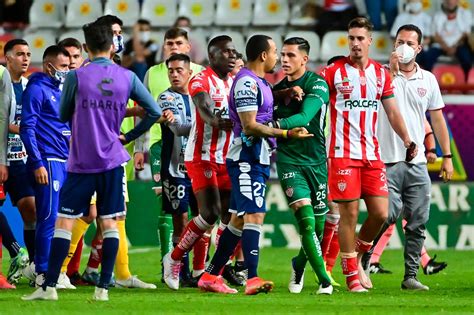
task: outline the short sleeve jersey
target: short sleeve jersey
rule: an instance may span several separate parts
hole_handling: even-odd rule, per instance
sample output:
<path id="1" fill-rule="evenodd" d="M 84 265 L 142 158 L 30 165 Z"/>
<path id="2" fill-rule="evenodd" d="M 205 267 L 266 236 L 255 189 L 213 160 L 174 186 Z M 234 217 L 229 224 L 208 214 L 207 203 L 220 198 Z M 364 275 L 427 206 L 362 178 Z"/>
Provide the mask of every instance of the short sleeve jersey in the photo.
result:
<path id="1" fill-rule="evenodd" d="M 343 158 L 359 160 L 380 160 L 380 150 L 377 135 L 377 119 L 383 99 L 394 97 L 392 84 L 388 70 L 378 63 L 370 59 L 365 70 L 360 70 L 355 67 L 348 56 L 324 68 L 321 73 L 328 84 L 330 95 L 330 125 L 328 151 L 328 158 Z"/>
<path id="2" fill-rule="evenodd" d="M 189 140 L 185 153 L 185 161 L 207 161 L 219 164 L 225 164 L 227 153 L 232 140 L 233 135 L 232 131 L 226 131 L 215 128 L 208 124 L 201 118 L 197 107 L 193 105 L 191 110 L 193 114 L 194 118 L 190 133 Z M 229 118 L 228 102 L 230 90 L 233 80 L 229 75 L 226 80 L 220 79 L 216 73 L 209 67 L 192 78 L 189 83 L 189 92 L 192 97 L 202 92 L 209 94 L 212 101 L 210 110 L 215 114 L 223 109 L 222 118 Z"/>

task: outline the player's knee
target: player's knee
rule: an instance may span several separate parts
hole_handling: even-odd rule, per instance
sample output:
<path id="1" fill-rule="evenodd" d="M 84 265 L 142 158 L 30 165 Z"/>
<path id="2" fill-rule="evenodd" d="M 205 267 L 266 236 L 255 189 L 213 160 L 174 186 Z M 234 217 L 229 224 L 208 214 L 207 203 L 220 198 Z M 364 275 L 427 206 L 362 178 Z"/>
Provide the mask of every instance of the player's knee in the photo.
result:
<path id="1" fill-rule="evenodd" d="M 207 210 L 202 209 L 200 215 L 209 225 L 212 225 L 217 221 L 218 217 L 218 212 L 215 212 L 211 209 L 205 209 Z"/>

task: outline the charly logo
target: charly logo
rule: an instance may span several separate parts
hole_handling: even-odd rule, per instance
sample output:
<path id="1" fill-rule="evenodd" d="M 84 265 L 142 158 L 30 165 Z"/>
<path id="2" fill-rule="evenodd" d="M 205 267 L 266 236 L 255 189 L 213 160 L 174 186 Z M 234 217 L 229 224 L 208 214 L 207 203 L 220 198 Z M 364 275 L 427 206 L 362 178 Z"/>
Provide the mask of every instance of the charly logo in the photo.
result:
<path id="1" fill-rule="evenodd" d="M 105 89 L 104 85 L 112 84 L 115 81 L 111 78 L 103 78 L 100 83 L 97 84 L 97 88 L 101 91 L 102 96 L 113 96 L 113 91 Z"/>

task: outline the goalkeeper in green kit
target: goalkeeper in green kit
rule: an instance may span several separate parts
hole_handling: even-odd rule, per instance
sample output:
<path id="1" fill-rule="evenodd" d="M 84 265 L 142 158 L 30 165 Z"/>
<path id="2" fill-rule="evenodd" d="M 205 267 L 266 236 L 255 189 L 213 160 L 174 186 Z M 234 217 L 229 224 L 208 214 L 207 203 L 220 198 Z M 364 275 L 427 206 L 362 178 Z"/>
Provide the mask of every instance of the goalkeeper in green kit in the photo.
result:
<path id="1" fill-rule="evenodd" d="M 320 243 L 324 229 L 325 215 L 328 211 L 327 200 L 327 182 L 328 178 L 324 129 L 326 112 L 328 108 L 329 96 L 328 86 L 322 77 L 306 69 L 310 47 L 305 39 L 297 37 L 285 39 L 281 53 L 282 68 L 286 77 L 273 88 L 275 98 L 274 119 L 271 123 L 277 128 L 290 129 L 296 127 L 305 127 L 314 137 L 296 141 L 291 139 L 278 139 L 277 148 L 277 169 L 282 188 L 298 222 L 302 246 L 298 255 L 292 259 L 292 274 L 289 285 L 289 292 L 294 293 L 300 293 L 303 287 L 305 266 L 308 260 L 318 278 L 320 284 L 317 294 L 332 294 L 333 290 L 330 279 L 326 271 L 321 250 Z"/>

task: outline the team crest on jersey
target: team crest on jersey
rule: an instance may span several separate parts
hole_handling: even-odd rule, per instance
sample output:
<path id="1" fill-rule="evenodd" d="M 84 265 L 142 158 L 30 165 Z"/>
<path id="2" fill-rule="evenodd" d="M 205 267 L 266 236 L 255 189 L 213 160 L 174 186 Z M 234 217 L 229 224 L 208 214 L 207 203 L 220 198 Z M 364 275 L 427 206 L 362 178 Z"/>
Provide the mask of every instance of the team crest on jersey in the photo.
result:
<path id="1" fill-rule="evenodd" d="M 58 180 L 54 180 L 53 183 L 53 187 L 56 192 L 60 190 L 59 189 L 60 184 Z"/>
<path id="2" fill-rule="evenodd" d="M 178 209 L 178 208 L 180 204 L 180 200 L 172 200 L 171 205 L 172 203 L 172 207 L 174 210 Z"/>
<path id="3" fill-rule="evenodd" d="M 344 192 L 345 191 L 347 187 L 347 183 L 345 181 L 341 180 L 339 181 L 338 182 L 338 189 L 342 192 Z"/>
<path id="4" fill-rule="evenodd" d="M 285 194 L 289 197 L 291 198 L 293 195 L 294 191 L 292 187 L 288 187 L 285 191 Z"/>
<path id="5" fill-rule="evenodd" d="M 422 88 L 418 88 L 417 90 L 418 94 L 420 97 L 424 97 L 426 95 L 427 91 L 426 89 Z"/>
<path id="6" fill-rule="evenodd" d="M 209 179 L 212 177 L 212 171 L 211 169 L 207 169 L 205 170 L 204 171 L 204 176 Z"/>
<path id="7" fill-rule="evenodd" d="M 256 205 L 260 208 L 262 207 L 264 201 L 263 197 L 259 196 L 255 198 Z"/>
<path id="8" fill-rule="evenodd" d="M 159 174 L 155 174 L 154 173 L 153 178 L 155 182 L 160 182 L 161 178 L 160 174 L 158 173 Z"/>

